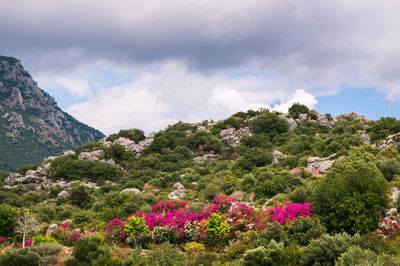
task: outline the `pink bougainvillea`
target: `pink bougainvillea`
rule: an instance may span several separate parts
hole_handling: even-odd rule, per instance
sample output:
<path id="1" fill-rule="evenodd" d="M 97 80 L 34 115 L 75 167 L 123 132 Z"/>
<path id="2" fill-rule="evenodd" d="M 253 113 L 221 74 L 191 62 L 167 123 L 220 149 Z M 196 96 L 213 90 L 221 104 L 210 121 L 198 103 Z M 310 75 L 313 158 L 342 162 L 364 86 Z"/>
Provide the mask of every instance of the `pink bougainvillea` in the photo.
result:
<path id="1" fill-rule="evenodd" d="M 161 201 L 152 206 L 152 213 L 161 213 L 164 211 L 171 211 L 174 209 L 185 208 L 183 207 L 187 206 L 187 203 L 183 202 L 177 202 L 165 201 Z"/>
<path id="2" fill-rule="evenodd" d="M 105 238 L 106 238 L 112 241 L 119 242 L 124 242 L 127 237 L 127 236 L 124 232 L 124 228 L 125 222 L 118 218 L 115 218 L 107 224 L 107 230 L 105 233 Z"/>
<path id="3" fill-rule="evenodd" d="M 311 204 L 310 202 L 306 202 L 302 204 L 298 203 L 284 202 L 284 205 L 276 204 L 276 208 L 272 208 L 267 211 L 270 215 L 270 216 L 273 220 L 278 222 L 283 225 L 284 224 L 288 221 L 292 221 L 296 220 L 297 217 L 305 217 L 313 215 L 312 211 Z"/>

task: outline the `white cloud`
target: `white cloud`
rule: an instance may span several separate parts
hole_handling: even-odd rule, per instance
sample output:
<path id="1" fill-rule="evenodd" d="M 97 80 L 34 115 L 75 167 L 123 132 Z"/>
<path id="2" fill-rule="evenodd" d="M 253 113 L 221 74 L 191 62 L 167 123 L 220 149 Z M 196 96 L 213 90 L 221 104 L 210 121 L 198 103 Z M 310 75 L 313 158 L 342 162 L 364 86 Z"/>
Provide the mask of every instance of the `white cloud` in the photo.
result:
<path id="1" fill-rule="evenodd" d="M 305 104 L 308 108 L 313 109 L 315 108 L 315 106 L 318 102 L 315 98 L 314 96 L 302 89 L 299 89 L 294 92 L 289 98 L 284 98 L 279 104 L 275 104 L 272 109 L 275 111 L 281 112 L 283 113 L 287 113 L 289 108 L 295 103 Z"/>
<path id="2" fill-rule="evenodd" d="M 145 72 L 131 82 L 118 86 L 102 89 L 99 93 L 80 103 L 76 103 L 66 110 L 79 120 L 97 128 L 107 134 L 128 128 L 141 128 L 147 132 L 156 131 L 165 127 L 169 124 L 179 121 L 198 122 L 207 119 L 219 120 L 227 117 L 239 111 L 256 110 L 260 108 L 270 108 L 270 105 L 282 99 L 281 109 L 294 102 L 301 102 L 312 108 L 316 103 L 315 97 L 303 90 L 292 91 L 284 88 L 285 84 L 282 80 L 276 79 L 272 81 L 263 75 L 245 75 L 234 78 L 218 73 L 209 77 L 201 74 L 188 71 L 186 65 L 180 62 L 170 61 L 161 66 L 159 73 Z M 292 97 L 287 99 L 281 95 L 294 93 Z M 282 89 L 276 91 L 277 87 Z"/>

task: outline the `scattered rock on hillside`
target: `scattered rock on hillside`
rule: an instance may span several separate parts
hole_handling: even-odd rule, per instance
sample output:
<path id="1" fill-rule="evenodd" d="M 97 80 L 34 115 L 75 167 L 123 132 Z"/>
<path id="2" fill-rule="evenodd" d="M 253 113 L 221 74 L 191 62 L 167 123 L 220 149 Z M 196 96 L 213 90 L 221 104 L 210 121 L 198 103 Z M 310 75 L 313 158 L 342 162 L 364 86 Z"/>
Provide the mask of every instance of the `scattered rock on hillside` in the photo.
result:
<path id="1" fill-rule="evenodd" d="M 336 117 L 337 120 L 344 120 L 348 119 L 355 120 L 359 120 L 363 122 L 369 122 L 373 121 L 371 119 L 367 119 L 364 115 L 360 115 L 354 112 L 353 112 L 346 114 L 342 114 Z"/>
<path id="2" fill-rule="evenodd" d="M 117 139 L 112 143 L 115 144 L 119 144 L 125 147 L 126 150 L 134 152 L 137 158 L 141 156 L 142 151 L 154 141 L 155 134 L 153 133 L 151 133 L 145 140 L 141 141 L 137 144 L 133 141 L 127 138 L 121 137 Z"/>
<path id="3" fill-rule="evenodd" d="M 285 155 L 281 152 L 277 150 L 274 150 L 273 152 L 273 156 L 272 163 L 277 164 L 275 163 L 279 163 L 279 159 L 283 158 L 287 155 Z"/>
<path id="4" fill-rule="evenodd" d="M 206 154 L 202 156 L 198 156 L 193 159 L 198 163 L 203 163 L 207 161 L 208 161 L 209 158 L 214 158 L 218 156 L 214 154 Z"/>
<path id="5" fill-rule="evenodd" d="M 84 161 L 95 161 L 100 160 L 98 159 L 104 155 L 104 151 L 102 150 L 95 150 L 97 151 L 87 152 L 83 152 L 79 155 L 78 159 Z"/>
<path id="6" fill-rule="evenodd" d="M 59 226 L 56 224 L 51 224 L 46 231 L 46 236 L 51 235 L 51 233 Z"/>
<path id="7" fill-rule="evenodd" d="M 184 196 L 185 196 L 185 189 L 183 185 L 179 182 L 178 182 L 173 185 L 174 191 L 169 194 L 168 197 L 170 199 L 175 200 L 180 198 Z"/>
<path id="8" fill-rule="evenodd" d="M 392 135 L 389 135 L 386 139 L 385 144 L 388 146 L 400 141 L 400 132 Z"/>
<path id="9" fill-rule="evenodd" d="M 308 158 L 308 164 L 306 170 L 316 176 L 325 175 L 327 172 L 329 168 L 331 168 L 334 162 L 328 159 L 335 156 L 330 155 L 332 156 L 330 156 L 326 158 L 312 157 Z"/>
<path id="10" fill-rule="evenodd" d="M 61 199 L 65 198 L 69 196 L 69 193 L 68 192 L 64 190 L 65 191 L 61 191 L 59 194 L 58 192 L 57 199 Z"/>
<path id="11" fill-rule="evenodd" d="M 364 131 L 358 131 L 358 133 L 360 137 L 361 142 L 365 145 L 370 145 L 371 141 L 371 139 L 369 135 Z"/>
<path id="12" fill-rule="evenodd" d="M 139 189 L 135 188 L 127 188 L 123 190 L 119 193 L 121 194 L 125 193 L 134 194 L 139 194 L 141 191 Z"/>

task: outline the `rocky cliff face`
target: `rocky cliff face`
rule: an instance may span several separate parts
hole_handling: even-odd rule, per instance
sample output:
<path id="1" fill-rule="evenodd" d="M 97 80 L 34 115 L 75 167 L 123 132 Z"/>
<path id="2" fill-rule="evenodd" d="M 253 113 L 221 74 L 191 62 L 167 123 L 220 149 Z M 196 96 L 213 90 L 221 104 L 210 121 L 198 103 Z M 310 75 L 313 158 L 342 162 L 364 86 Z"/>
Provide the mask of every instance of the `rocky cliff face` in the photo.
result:
<path id="1" fill-rule="evenodd" d="M 102 133 L 78 121 L 68 114 L 62 111 L 57 105 L 54 98 L 39 88 L 37 84 L 17 59 L 9 57 L 0 56 L 0 169 L 10 170 L 23 164 L 32 163 L 39 163 L 47 156 L 61 153 L 64 150 L 73 148 L 87 142 L 96 141 L 104 137 Z"/>

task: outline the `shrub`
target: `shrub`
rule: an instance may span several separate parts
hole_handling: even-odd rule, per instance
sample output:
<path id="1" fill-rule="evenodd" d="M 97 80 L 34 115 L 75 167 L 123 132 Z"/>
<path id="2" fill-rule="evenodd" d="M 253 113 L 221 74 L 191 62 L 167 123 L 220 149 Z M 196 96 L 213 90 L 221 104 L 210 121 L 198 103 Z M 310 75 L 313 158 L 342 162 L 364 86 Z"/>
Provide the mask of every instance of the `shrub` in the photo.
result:
<path id="1" fill-rule="evenodd" d="M 2 236 L 6 236 L 11 235 L 14 231 L 15 223 L 15 219 L 17 215 L 17 211 L 13 208 L 10 206 L 1 203 L 0 208 L 0 235 Z"/>
<path id="2" fill-rule="evenodd" d="M 142 217 L 132 216 L 128 218 L 128 222 L 129 223 L 125 224 L 124 233 L 126 233 L 128 237 L 127 236 L 127 241 L 132 247 L 136 247 L 141 244 L 146 237 L 149 232 L 149 228 L 147 224 L 146 226 L 145 219 Z"/>
<path id="3" fill-rule="evenodd" d="M 348 234 L 344 233 L 331 236 L 326 234 L 321 236 L 321 238 L 313 240 L 311 242 L 304 251 L 300 261 L 301 265 L 334 265 L 335 261 L 339 258 L 342 253 L 346 252 L 350 245 L 351 238 Z"/>
<path id="4" fill-rule="evenodd" d="M 298 103 L 294 103 L 289 109 L 289 114 L 293 116 L 293 118 L 298 118 L 300 114 L 309 114 L 310 111 L 308 107 L 302 104 Z"/>
<path id="5" fill-rule="evenodd" d="M 258 134 L 262 133 L 266 133 L 270 135 L 271 139 L 272 138 L 280 134 L 288 131 L 289 127 L 288 123 L 283 119 L 279 118 L 277 114 L 271 113 L 266 113 L 253 120 L 251 127 L 254 132 Z"/>
<path id="6" fill-rule="evenodd" d="M 43 259 L 43 265 L 57 265 L 58 263 L 60 258 L 59 254 L 63 248 L 63 246 L 57 243 L 42 243 L 37 245 L 36 241 L 35 240 L 35 245 L 31 247 L 30 246 L 30 250 L 39 254 Z"/>
<path id="7" fill-rule="evenodd" d="M 64 245 L 69 246 L 73 246 L 80 239 L 81 235 L 80 233 L 71 227 L 69 222 L 65 222 L 62 226 L 58 227 L 54 230 L 52 231 L 51 236 L 52 236 Z"/>
<path id="8" fill-rule="evenodd" d="M 38 253 L 34 252 L 27 248 L 23 248 L 25 249 L 11 249 L 9 250 L 4 254 L 0 256 L 0 265 L 19 265 L 24 266 L 22 265 L 31 266 L 37 266 L 41 265 L 42 259 Z"/>
<path id="9" fill-rule="evenodd" d="M 377 254 L 369 250 L 364 250 L 357 246 L 351 246 L 346 252 L 342 253 L 337 262 L 337 266 L 345 266 L 360 265 L 367 264 L 367 260 L 369 263 L 371 260 L 375 260 L 375 262 L 377 258 Z M 373 264 L 369 264 L 367 265 L 371 265 Z"/>
<path id="10" fill-rule="evenodd" d="M 229 234 L 230 230 L 230 227 L 226 221 L 225 222 L 223 216 L 221 216 L 215 213 L 213 213 L 209 219 L 206 224 L 207 229 L 206 232 L 213 238 L 221 238 L 225 237 Z"/>
<path id="11" fill-rule="evenodd" d="M 269 244 L 265 247 L 263 246 L 247 251 L 243 259 L 243 265 L 249 266 L 264 265 L 272 265 L 276 266 L 281 265 L 282 261 L 282 253 L 284 249 L 284 244 L 280 242 L 280 244 L 273 240 L 271 240 Z"/>
<path id="12" fill-rule="evenodd" d="M 65 261 L 65 265 L 67 266 L 104 265 L 117 265 L 118 261 L 114 259 L 110 248 L 104 244 L 100 238 L 94 237 L 83 237 L 77 242 L 72 254 L 73 257 Z"/>
<path id="13" fill-rule="evenodd" d="M 357 232 L 364 233 L 369 232 L 377 228 L 381 213 L 386 207 L 388 203 L 388 199 L 386 195 L 388 191 L 387 183 L 382 174 L 372 162 L 360 159 L 363 155 L 367 160 L 370 156 L 372 161 L 374 156 L 359 149 L 355 153 L 344 160 L 337 162 L 330 170 L 327 176 L 318 183 L 313 194 L 313 204 L 316 214 L 320 215 L 322 221 L 327 228 L 329 232 L 340 232 L 344 231 L 353 234 Z"/>
<path id="14" fill-rule="evenodd" d="M 325 233 L 326 233 L 326 229 L 321 225 L 318 218 L 314 217 L 312 219 L 308 217 L 301 217 L 296 220 L 287 224 L 286 230 L 288 234 L 290 239 L 296 241 L 297 244 L 303 246 L 307 246 L 311 240 L 318 238 Z"/>
<path id="15" fill-rule="evenodd" d="M 89 192 L 88 190 L 89 189 L 84 186 L 77 186 L 79 187 L 74 187 L 69 191 L 69 195 L 67 200 L 73 205 L 83 208 L 89 207 L 92 201 L 92 197 Z"/>
<path id="16" fill-rule="evenodd" d="M 32 238 L 35 243 L 36 244 L 45 243 L 49 243 L 56 242 L 56 239 L 53 237 L 49 236 L 37 235 L 38 236 L 33 236 L 33 238 Z"/>
<path id="17" fill-rule="evenodd" d="M 115 134 L 115 133 L 110 135 L 107 139 L 107 140 L 112 142 L 117 139 L 121 137 L 127 138 L 135 142 L 136 143 L 138 143 L 146 138 L 143 131 L 139 129 L 129 129 L 127 130 L 120 130 L 119 133 Z"/>

